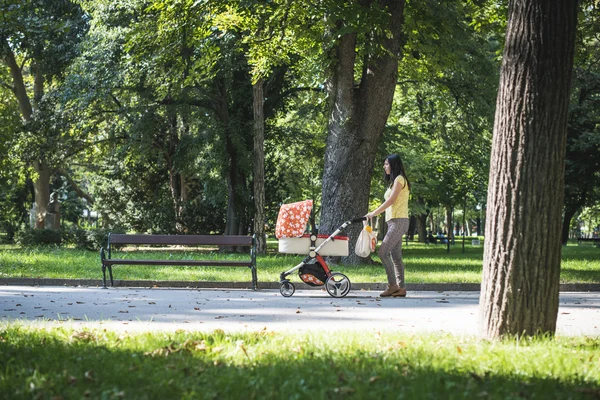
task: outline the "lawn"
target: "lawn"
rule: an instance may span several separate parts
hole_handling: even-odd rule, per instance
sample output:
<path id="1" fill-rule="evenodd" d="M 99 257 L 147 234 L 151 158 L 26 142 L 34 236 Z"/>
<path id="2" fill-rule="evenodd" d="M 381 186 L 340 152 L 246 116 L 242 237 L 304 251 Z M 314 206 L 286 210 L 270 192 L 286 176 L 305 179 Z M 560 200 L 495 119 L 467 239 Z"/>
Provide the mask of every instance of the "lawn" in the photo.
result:
<path id="1" fill-rule="evenodd" d="M 490 342 L 475 338 L 435 334 L 419 335 L 374 332 L 329 334 L 317 332 L 300 335 L 262 331 L 253 333 L 193 332 L 158 333 L 154 332 L 131 334 L 97 330 L 35 329 L 13 324 L 0 326 L 0 394 L 9 399 L 214 399 L 476 399 L 592 399 L 600 397 L 600 339 L 580 337 L 539 338 Z"/>
<path id="2" fill-rule="evenodd" d="M 101 279 L 101 272 L 99 254 L 95 252 L 69 248 L 46 247 L 32 248 L 23 248 L 16 246 L 0 246 L 0 277 L 64 278 L 69 279 Z M 480 283 L 481 279 L 483 248 L 467 245 L 463 254 L 462 245 L 456 244 L 448 253 L 445 246 L 426 245 L 418 243 L 412 243 L 404 247 L 404 257 L 407 283 Z M 250 280 L 250 274 L 247 268 L 213 268 L 126 266 L 119 266 L 114 268 L 115 279 L 137 280 L 164 280 L 242 282 Z M 561 283 L 600 283 L 600 249 L 596 247 L 570 245 L 562 249 Z M 277 253 L 271 242 L 269 255 L 257 257 L 258 282 L 278 282 L 280 273 L 288 270 L 300 262 L 304 256 Z M 364 264 L 355 266 L 345 265 L 331 265 L 334 270 L 345 273 L 353 283 L 381 283 L 386 281 L 385 273 L 381 264 L 370 265 Z M 220 259 L 224 258 L 243 259 L 248 255 L 230 254 L 218 254 L 207 251 L 146 251 L 135 251 L 135 258 L 161 258 Z M 113 256 L 132 256 L 130 252 L 118 251 Z"/>

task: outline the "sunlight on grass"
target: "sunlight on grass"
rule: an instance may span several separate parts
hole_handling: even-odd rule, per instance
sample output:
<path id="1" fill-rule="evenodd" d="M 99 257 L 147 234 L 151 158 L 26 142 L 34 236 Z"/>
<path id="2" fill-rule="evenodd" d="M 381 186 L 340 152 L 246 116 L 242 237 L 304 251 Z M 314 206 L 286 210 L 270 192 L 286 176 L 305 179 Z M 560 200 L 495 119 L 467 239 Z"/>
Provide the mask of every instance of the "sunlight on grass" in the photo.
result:
<path id="1" fill-rule="evenodd" d="M 100 257 L 97 252 L 66 248 L 21 248 L 17 246 L 3 247 L 0 253 L 0 277 L 87 279 L 101 279 Z M 463 254 L 461 245 L 455 245 L 448 254 L 446 247 L 411 243 L 403 248 L 407 283 L 480 283 L 481 279 L 483 247 L 466 246 Z M 115 266 L 114 271 L 114 279 L 135 280 L 158 280 L 248 282 L 252 279 L 249 268 L 131 266 Z M 567 246 L 563 248 L 563 258 L 561 276 L 561 283 L 594 283 L 600 281 L 600 249 L 592 247 Z M 278 282 L 281 272 L 287 271 L 302 261 L 303 255 L 272 254 L 257 257 L 258 278 L 260 282 Z M 132 253 L 119 251 L 112 254 L 116 257 L 129 257 L 153 259 L 248 259 L 248 254 L 228 254 L 194 251 L 136 251 Z M 339 265 L 331 264 L 332 269 L 346 274 L 353 283 L 382 283 L 387 281 L 384 269 L 377 256 L 373 254 L 374 265 Z"/>
<path id="2" fill-rule="evenodd" d="M 0 392 L 9 398 L 226 398 L 262 399 L 313 398 L 331 399 L 396 398 L 566 398 L 581 399 L 597 397 L 600 392 L 600 371 L 598 357 L 600 338 L 545 338 L 491 342 L 473 338 L 436 334 L 414 335 L 376 332 L 327 334 L 323 333 L 288 334 L 263 331 L 253 333 L 191 332 L 129 334 L 95 330 L 35 329 L 14 324 L 0 325 Z"/>

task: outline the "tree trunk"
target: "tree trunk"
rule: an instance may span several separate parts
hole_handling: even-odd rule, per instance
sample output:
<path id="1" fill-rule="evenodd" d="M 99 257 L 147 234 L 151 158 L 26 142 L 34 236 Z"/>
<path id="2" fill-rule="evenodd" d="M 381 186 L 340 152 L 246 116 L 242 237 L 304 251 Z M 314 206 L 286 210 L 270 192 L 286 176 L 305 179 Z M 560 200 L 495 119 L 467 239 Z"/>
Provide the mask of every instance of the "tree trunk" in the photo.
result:
<path id="1" fill-rule="evenodd" d="M 448 241 L 448 243 L 453 243 L 454 236 L 453 217 L 453 208 L 450 206 L 446 206 L 445 210 L 446 212 L 446 226 L 447 230 L 446 234 Z"/>
<path id="2" fill-rule="evenodd" d="M 265 212 L 264 208 L 265 200 L 264 171 L 264 103 L 263 80 L 261 77 L 253 86 L 254 114 L 254 162 L 253 169 L 254 215 L 254 225 L 253 229 L 256 240 L 256 249 L 258 254 L 266 254 L 265 221 Z"/>
<path id="3" fill-rule="evenodd" d="M 417 228 L 419 236 L 419 242 L 424 243 L 426 243 L 428 239 L 427 238 L 427 219 L 428 215 L 426 214 L 421 214 L 417 216 Z"/>
<path id="4" fill-rule="evenodd" d="M 34 169 L 37 175 L 34 181 L 34 187 L 36 207 L 35 224 L 35 229 L 45 229 L 45 224 L 46 216 L 50 199 L 50 183 L 51 173 L 47 165 L 39 162 L 34 162 Z"/>
<path id="5" fill-rule="evenodd" d="M 407 238 L 410 240 L 414 240 L 415 232 L 417 228 L 417 218 L 414 214 L 409 217 L 409 226 L 407 234 Z"/>
<path id="6" fill-rule="evenodd" d="M 386 0 L 378 3 L 390 13 L 389 28 L 392 37 L 376 38 L 389 53 L 365 56 L 363 72 L 359 87 L 355 88 L 354 74 L 355 70 L 357 36 L 354 32 L 343 35 L 336 44 L 332 77 L 327 86 L 332 105 L 328 126 L 327 146 L 325 151 L 320 228 L 321 233 L 330 234 L 346 220 L 368 213 L 369 190 L 377 145 L 390 111 L 396 84 L 401 47 L 401 29 L 403 21 L 404 1 Z M 345 258 L 344 263 L 355 264 L 362 261 L 354 252 L 355 241 L 361 229 L 361 224 L 355 224 L 345 231 L 350 237 L 350 256 Z"/>
<path id="7" fill-rule="evenodd" d="M 14 54 L 5 38 L 2 42 L 2 59 L 10 70 L 13 83 L 12 91 L 17 99 L 23 121 L 29 121 L 33 113 L 33 108 L 27 93 L 21 70 L 16 61 Z"/>
<path id="8" fill-rule="evenodd" d="M 568 206 L 564 208 L 562 224 L 561 239 L 561 244 L 566 245 L 569 238 L 570 224 L 573 217 L 581 207 L 570 207 Z"/>
<path id="9" fill-rule="evenodd" d="M 560 236 L 564 181 L 564 165 L 567 119 L 576 27 L 577 5 L 576 1 L 514 0 L 510 4 L 505 48 L 497 101 L 489 183 L 481 303 L 482 335 L 487 338 L 497 338 L 507 335 L 530 335 L 555 332 L 558 304 L 561 253 Z"/>

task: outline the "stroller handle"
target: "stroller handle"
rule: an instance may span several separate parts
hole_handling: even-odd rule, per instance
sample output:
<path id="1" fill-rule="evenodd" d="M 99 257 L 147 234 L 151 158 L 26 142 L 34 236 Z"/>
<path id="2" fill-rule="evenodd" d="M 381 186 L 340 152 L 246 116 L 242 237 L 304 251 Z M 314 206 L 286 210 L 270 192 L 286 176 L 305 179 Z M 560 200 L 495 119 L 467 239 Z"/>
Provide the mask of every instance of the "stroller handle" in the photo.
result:
<path id="1" fill-rule="evenodd" d="M 352 223 L 356 223 L 361 222 L 367 220 L 367 217 L 363 216 L 364 217 L 360 217 L 352 219 L 348 222 Z"/>

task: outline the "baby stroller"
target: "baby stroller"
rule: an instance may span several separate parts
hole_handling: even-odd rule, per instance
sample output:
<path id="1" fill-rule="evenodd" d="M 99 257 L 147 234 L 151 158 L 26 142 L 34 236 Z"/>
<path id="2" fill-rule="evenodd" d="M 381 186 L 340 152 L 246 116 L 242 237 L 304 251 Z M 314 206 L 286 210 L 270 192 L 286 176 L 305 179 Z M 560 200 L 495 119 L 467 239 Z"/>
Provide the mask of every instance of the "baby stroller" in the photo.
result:
<path id="1" fill-rule="evenodd" d="M 341 273 L 332 271 L 324 260 L 323 256 L 349 256 L 348 245 L 349 237 L 337 235 L 350 224 L 364 221 L 365 217 L 356 218 L 345 222 L 334 232 L 330 235 L 317 235 L 313 222 L 311 235 L 303 233 L 311 215 L 313 204 L 312 200 L 306 200 L 296 203 L 282 205 L 278 217 L 276 228 L 276 236 L 279 240 L 279 252 L 293 254 L 307 254 L 300 264 L 287 271 L 280 273 L 280 292 L 285 298 L 293 295 L 295 291 L 295 286 L 287 277 L 297 270 L 301 280 L 311 286 L 323 286 L 332 297 L 344 297 L 350 292 L 351 283 L 348 277 Z"/>

